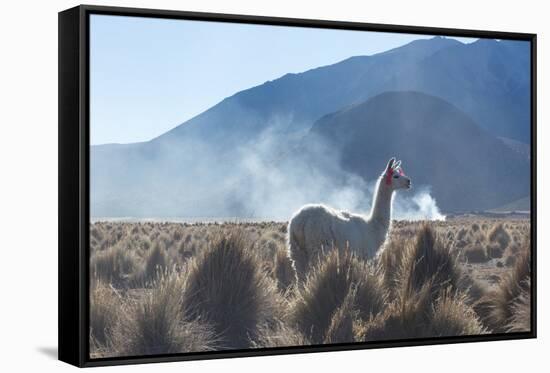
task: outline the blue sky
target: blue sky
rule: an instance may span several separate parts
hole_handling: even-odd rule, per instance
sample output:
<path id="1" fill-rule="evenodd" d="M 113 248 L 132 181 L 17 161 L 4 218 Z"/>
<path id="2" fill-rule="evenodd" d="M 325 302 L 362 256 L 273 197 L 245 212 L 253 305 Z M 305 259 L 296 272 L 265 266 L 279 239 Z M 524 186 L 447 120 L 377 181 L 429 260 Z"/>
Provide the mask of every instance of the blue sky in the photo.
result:
<path id="1" fill-rule="evenodd" d="M 125 143 L 149 140 L 182 123 L 235 93 L 277 78 L 287 73 L 296 73 L 320 66 L 331 64 L 356 55 L 369 55 L 403 45 L 413 40 L 432 36 L 271 26 L 96 15 L 92 15 L 90 29 L 90 127 L 92 144 Z M 465 43 L 472 40 L 459 39 Z"/>

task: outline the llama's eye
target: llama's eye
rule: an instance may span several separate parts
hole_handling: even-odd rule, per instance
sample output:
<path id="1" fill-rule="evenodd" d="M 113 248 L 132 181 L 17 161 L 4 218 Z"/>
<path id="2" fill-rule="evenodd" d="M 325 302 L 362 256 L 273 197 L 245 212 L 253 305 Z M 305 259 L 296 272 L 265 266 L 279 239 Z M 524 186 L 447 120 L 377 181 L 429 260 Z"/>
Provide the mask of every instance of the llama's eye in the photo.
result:
<path id="1" fill-rule="evenodd" d="M 400 175 L 394 175 L 393 178 L 397 179 L 399 176 Z"/>

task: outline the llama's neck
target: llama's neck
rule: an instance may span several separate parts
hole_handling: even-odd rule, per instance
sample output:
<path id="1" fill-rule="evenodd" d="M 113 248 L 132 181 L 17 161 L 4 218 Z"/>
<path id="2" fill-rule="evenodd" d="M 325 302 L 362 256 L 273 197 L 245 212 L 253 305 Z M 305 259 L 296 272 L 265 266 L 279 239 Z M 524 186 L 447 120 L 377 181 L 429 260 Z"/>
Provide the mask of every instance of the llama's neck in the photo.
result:
<path id="1" fill-rule="evenodd" d="M 373 199 L 373 203 L 370 216 L 370 221 L 375 223 L 388 229 L 391 221 L 391 208 L 393 196 L 393 190 L 382 185 L 382 178 L 380 178 L 377 183 L 375 190 Z"/>

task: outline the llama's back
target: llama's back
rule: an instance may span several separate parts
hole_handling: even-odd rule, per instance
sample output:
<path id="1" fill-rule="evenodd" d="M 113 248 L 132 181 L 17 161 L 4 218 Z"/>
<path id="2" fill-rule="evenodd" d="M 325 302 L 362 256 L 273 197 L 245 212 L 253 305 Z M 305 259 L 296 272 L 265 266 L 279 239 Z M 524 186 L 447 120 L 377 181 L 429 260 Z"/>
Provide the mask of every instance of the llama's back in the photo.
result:
<path id="1" fill-rule="evenodd" d="M 289 255 L 293 262 L 297 274 L 298 280 L 303 281 L 310 266 L 312 266 L 321 254 L 322 248 L 330 249 L 337 239 L 333 236 L 332 227 L 335 219 L 339 219 L 339 212 L 323 205 L 306 205 L 299 210 L 290 220 L 288 229 L 289 241 Z"/>

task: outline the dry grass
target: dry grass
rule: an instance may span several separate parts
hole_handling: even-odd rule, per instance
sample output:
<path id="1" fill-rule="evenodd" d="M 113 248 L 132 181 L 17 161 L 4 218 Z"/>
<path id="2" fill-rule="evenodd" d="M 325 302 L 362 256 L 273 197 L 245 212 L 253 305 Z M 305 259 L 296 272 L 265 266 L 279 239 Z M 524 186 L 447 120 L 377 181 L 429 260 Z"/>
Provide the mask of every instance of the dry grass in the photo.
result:
<path id="1" fill-rule="evenodd" d="M 424 224 L 419 226 L 414 238 L 407 240 L 391 241 L 380 257 L 379 264 L 386 285 L 391 295 L 388 306 L 383 313 L 364 324 L 361 333 L 361 339 L 368 340 L 400 339 L 420 337 L 434 337 L 450 335 L 479 334 L 485 332 L 473 308 L 466 302 L 467 296 L 463 291 L 465 282 L 457 255 L 445 241 L 450 235 L 441 236 L 431 225 Z"/>
<path id="2" fill-rule="evenodd" d="M 487 252 L 487 247 L 483 246 L 477 242 L 476 244 L 466 247 L 464 251 L 464 255 L 467 261 L 471 263 L 484 263 L 491 259 L 490 258 Z"/>
<path id="3" fill-rule="evenodd" d="M 435 298 L 441 291 L 451 287 L 457 289 L 462 275 L 461 270 L 457 262 L 456 256 L 437 234 L 433 228 L 426 224 L 420 228 L 414 240 L 408 242 L 403 249 L 404 254 L 400 269 L 401 276 L 399 282 L 402 291 L 411 292 L 420 291 L 425 284 L 431 283 L 432 298 Z"/>
<path id="4" fill-rule="evenodd" d="M 530 280 L 528 277 L 525 281 L 525 286 L 521 288 L 520 292 L 514 299 L 511 304 L 511 315 L 506 324 L 506 332 L 523 332 L 531 330 L 531 305 Z"/>
<path id="5" fill-rule="evenodd" d="M 300 346 L 311 345 L 311 342 L 301 332 L 296 329 L 291 327 L 286 323 L 279 321 L 270 325 L 259 326 L 257 335 L 255 339 L 251 341 L 251 347 L 254 348 L 279 347 Z"/>
<path id="6" fill-rule="evenodd" d="M 324 338 L 324 343 L 341 343 L 352 342 L 355 340 L 354 329 L 354 323 L 357 317 L 355 307 L 355 301 L 356 293 L 354 289 L 350 289 L 339 308 L 338 306 L 332 316 Z"/>
<path id="7" fill-rule="evenodd" d="M 331 323 L 334 314 L 343 303 L 355 282 L 355 270 L 357 266 L 357 259 L 347 251 L 332 250 L 327 254 L 326 258 L 313 269 L 308 276 L 304 288 L 300 289 L 291 304 L 291 322 L 314 344 L 322 343 L 325 339 L 326 333 Z"/>
<path id="8" fill-rule="evenodd" d="M 466 294 L 460 293 L 453 293 L 450 291 L 445 291 L 438 299 L 435 303 L 431 319 L 430 328 L 430 336 L 437 336 L 477 335 L 486 333 L 487 331 L 479 319 L 474 309 L 467 304 Z"/>
<path id="9" fill-rule="evenodd" d="M 296 281 L 296 274 L 292 266 L 291 260 L 287 254 L 287 249 L 278 249 L 275 254 L 274 259 L 274 270 L 273 268 L 274 276 L 277 281 L 278 288 L 281 293 L 286 293 Z"/>
<path id="10" fill-rule="evenodd" d="M 217 343 L 214 332 L 209 325 L 187 317 L 182 302 L 183 279 L 176 273 L 166 273 L 158 276 L 153 285 L 153 289 L 138 299 L 129 300 L 122 308 L 124 316 L 121 316 L 120 321 L 114 329 L 113 335 L 114 345 L 118 355 L 141 355 L 210 350 L 215 349 Z"/>
<path id="11" fill-rule="evenodd" d="M 273 347 L 477 334 L 492 332 L 514 332 L 530 330 L 530 281 L 529 222 L 520 220 L 457 219 L 446 222 L 395 222 L 384 249 L 378 257 L 367 262 L 344 250 L 327 250 L 301 287 L 296 286 L 296 275 L 286 251 L 286 223 L 265 222 L 261 223 L 93 223 L 90 230 L 91 255 L 90 262 L 90 343 L 92 357 L 123 356 L 245 348 Z"/>
<path id="12" fill-rule="evenodd" d="M 261 269 L 261 265 L 242 232 L 236 231 L 227 236 L 221 235 L 215 238 L 209 248 L 195 261 L 190 264 L 186 287 L 183 295 L 185 303 L 193 317 L 207 322 L 213 326 L 217 334 L 221 338 L 224 348 L 245 348 L 250 347 L 250 340 L 255 339 L 258 333 L 258 326 L 276 318 L 276 285 Z"/>
<path id="13" fill-rule="evenodd" d="M 482 301 L 485 309 L 484 320 L 489 327 L 495 332 L 526 331 L 530 331 L 530 278 L 531 274 L 530 267 L 530 255 L 527 245 L 519 255 L 511 272 L 507 273 L 501 280 L 497 287 L 485 295 Z"/>
<path id="14" fill-rule="evenodd" d="M 90 271 L 93 278 L 102 282 L 111 284 L 116 287 L 121 287 L 127 285 L 132 275 L 136 273 L 137 265 L 137 260 L 133 252 L 124 248 L 120 245 L 117 245 L 96 253 L 91 257 L 90 264 Z"/>
<path id="15" fill-rule="evenodd" d="M 120 295 L 114 288 L 99 281 L 96 281 L 90 290 L 90 328 L 91 354 L 94 356 L 100 356 L 107 351 L 112 345 L 112 332 L 114 328 L 118 323 L 119 319 L 119 314 L 122 304 L 122 299 Z"/>
<path id="16" fill-rule="evenodd" d="M 157 242 L 149 252 L 145 260 L 142 273 L 139 277 L 139 281 L 146 285 L 147 284 L 153 282 L 156 278 L 158 274 L 164 272 L 170 266 L 170 262 L 168 256 L 167 256 L 165 247 L 166 243 Z"/>
<path id="17" fill-rule="evenodd" d="M 510 236 L 508 232 L 504 227 L 502 223 L 495 225 L 491 230 L 488 237 L 491 242 L 498 244 L 498 245 L 503 252 L 509 244 L 511 240 Z"/>

